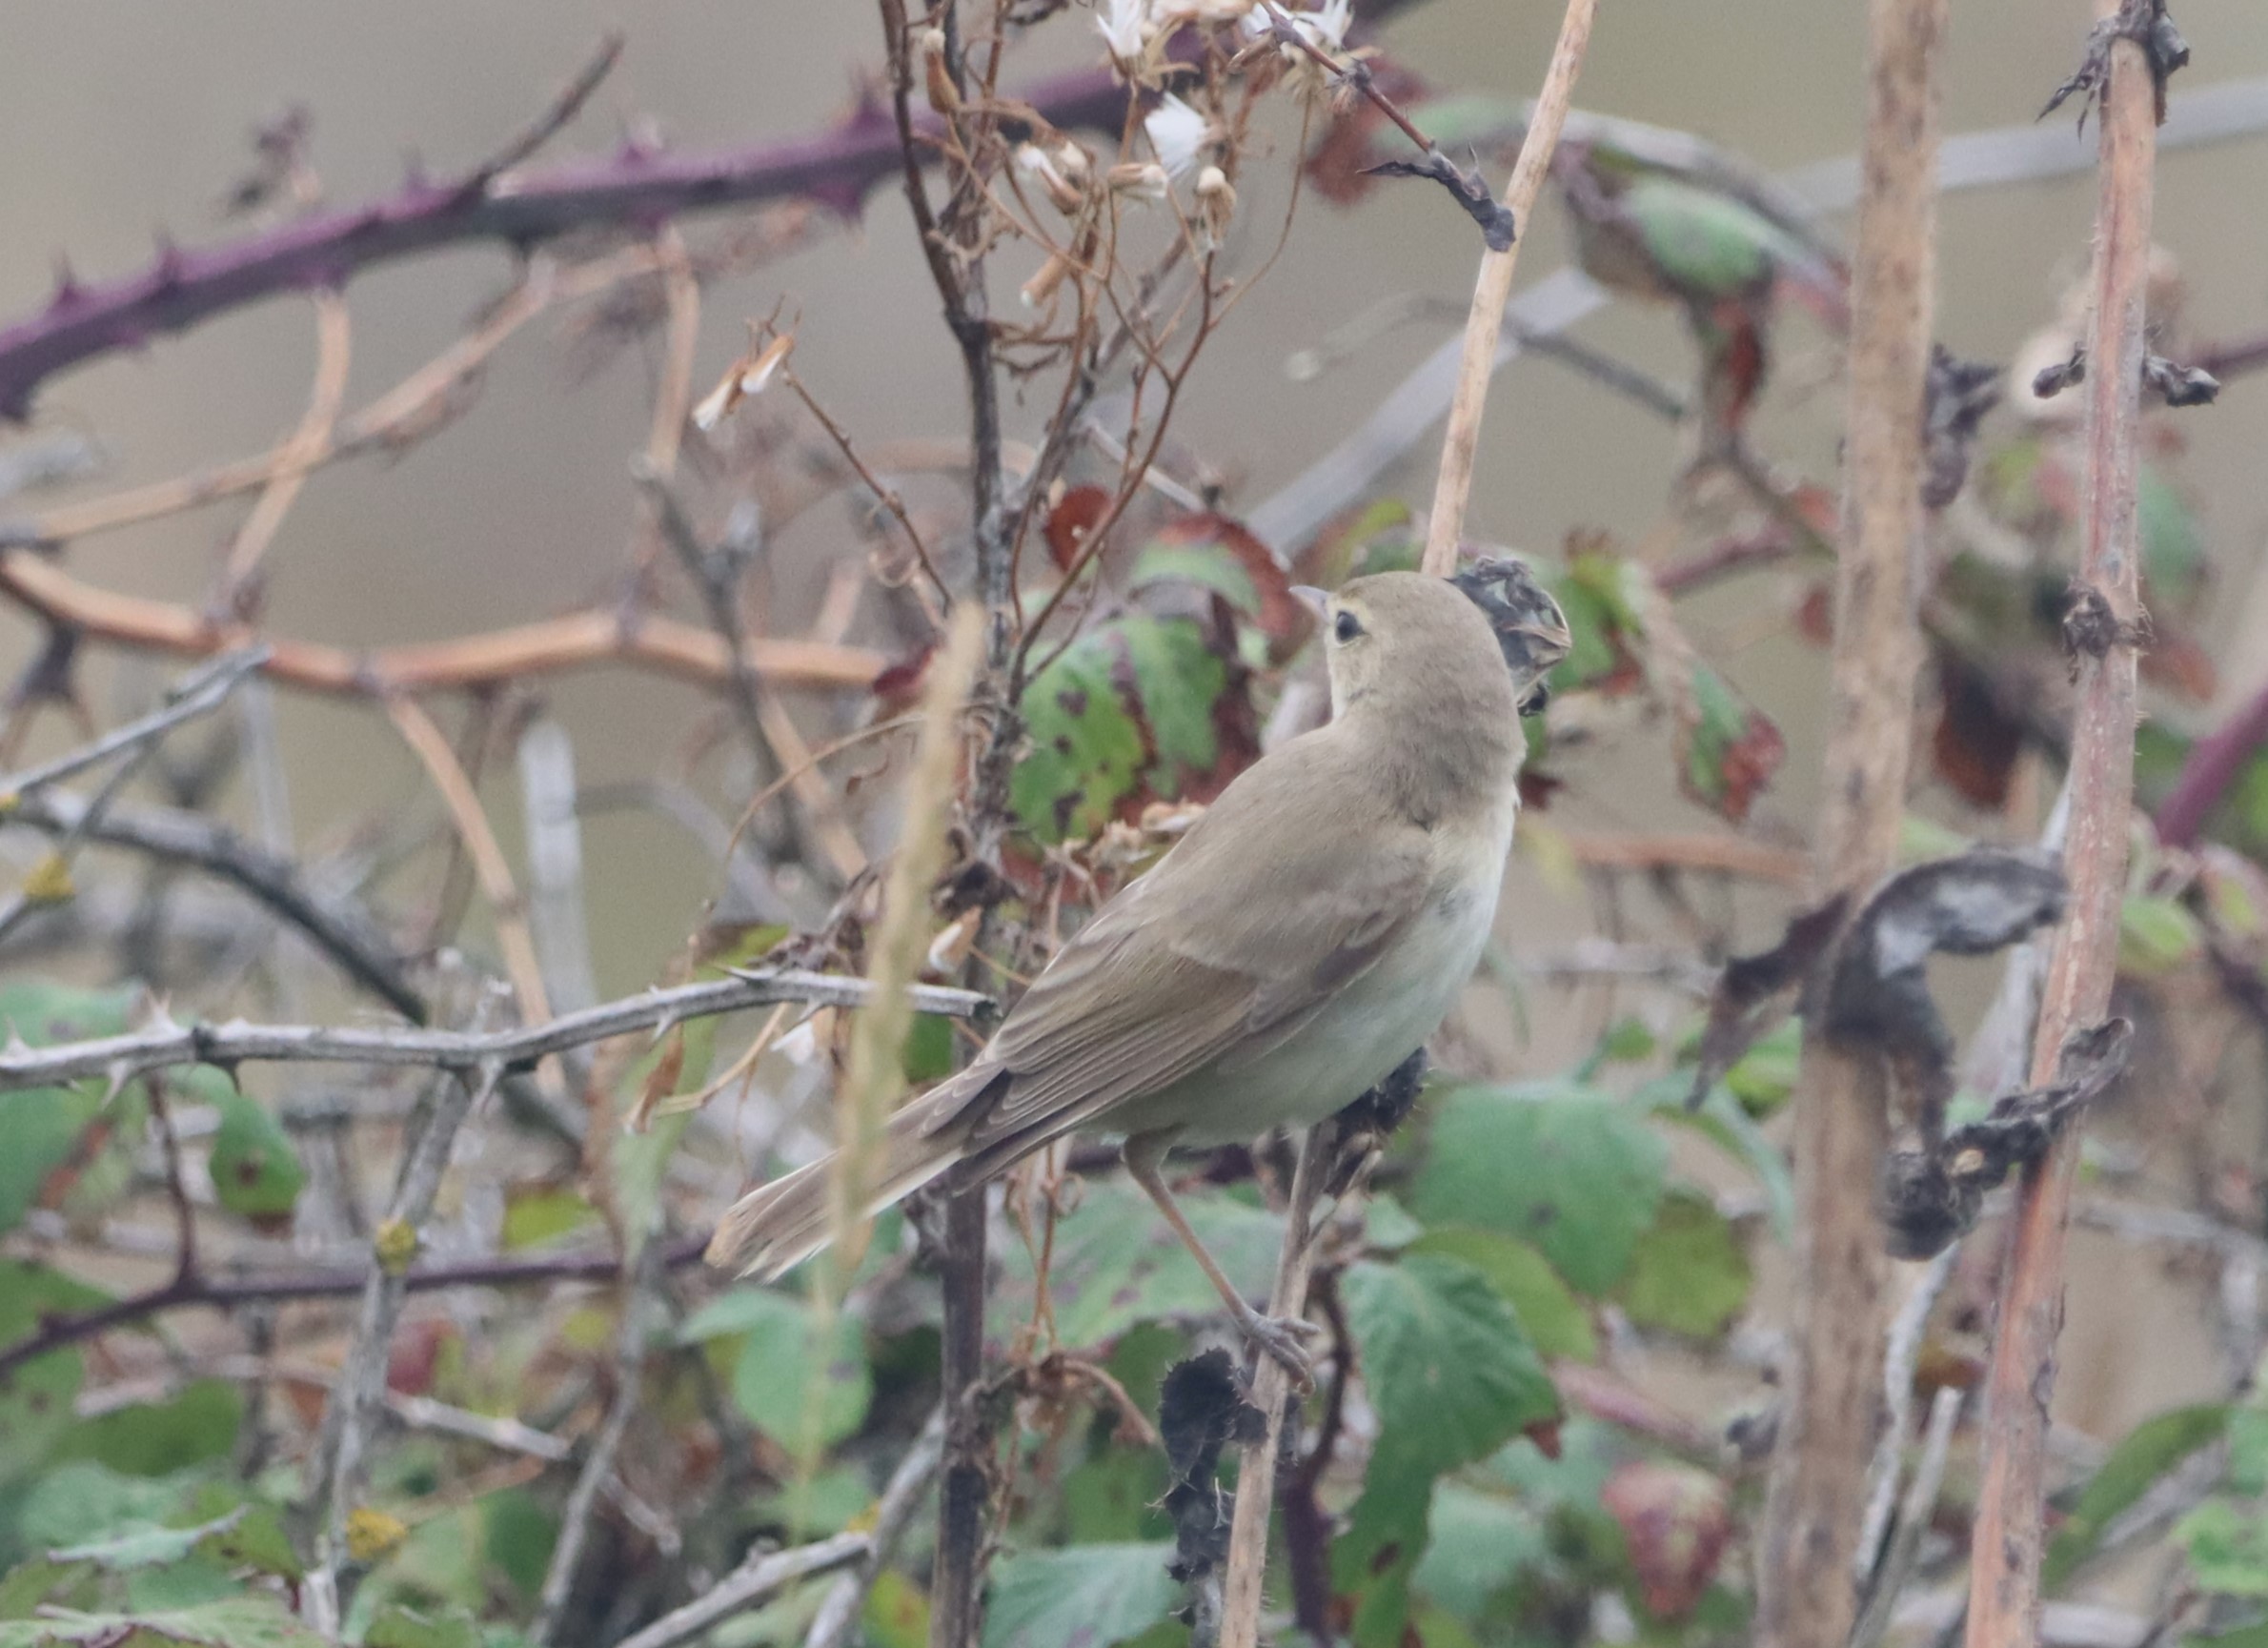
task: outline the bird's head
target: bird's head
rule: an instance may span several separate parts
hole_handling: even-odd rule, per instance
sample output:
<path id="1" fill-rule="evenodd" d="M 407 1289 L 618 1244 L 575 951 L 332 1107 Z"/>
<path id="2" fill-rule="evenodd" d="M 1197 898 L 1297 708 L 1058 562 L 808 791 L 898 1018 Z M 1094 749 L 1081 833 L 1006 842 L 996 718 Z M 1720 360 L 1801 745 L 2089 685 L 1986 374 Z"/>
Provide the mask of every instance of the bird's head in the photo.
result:
<path id="1" fill-rule="evenodd" d="M 1448 580 L 1400 571 L 1355 579 L 1330 594 L 1301 590 L 1317 610 L 1326 644 L 1334 715 L 1387 686 L 1412 683 L 1424 688 L 1448 679 L 1473 684 L 1487 682 L 1499 665 L 1509 667 L 1514 702 L 1525 709 L 1546 675 L 1568 652 L 1570 637 L 1561 609 L 1522 562 L 1503 557 L 1484 561 Z"/>

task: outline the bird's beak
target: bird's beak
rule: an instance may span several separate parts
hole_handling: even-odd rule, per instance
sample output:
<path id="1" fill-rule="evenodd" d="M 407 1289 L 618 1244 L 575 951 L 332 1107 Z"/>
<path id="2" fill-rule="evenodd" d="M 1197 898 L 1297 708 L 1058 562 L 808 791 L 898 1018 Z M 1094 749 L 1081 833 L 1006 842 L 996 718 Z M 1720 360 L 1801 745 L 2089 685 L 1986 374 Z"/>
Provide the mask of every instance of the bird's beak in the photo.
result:
<path id="1" fill-rule="evenodd" d="M 1314 586 L 1305 585 L 1289 585 L 1289 593 L 1306 606 L 1319 623 L 1326 616 L 1328 597 L 1326 592 Z"/>

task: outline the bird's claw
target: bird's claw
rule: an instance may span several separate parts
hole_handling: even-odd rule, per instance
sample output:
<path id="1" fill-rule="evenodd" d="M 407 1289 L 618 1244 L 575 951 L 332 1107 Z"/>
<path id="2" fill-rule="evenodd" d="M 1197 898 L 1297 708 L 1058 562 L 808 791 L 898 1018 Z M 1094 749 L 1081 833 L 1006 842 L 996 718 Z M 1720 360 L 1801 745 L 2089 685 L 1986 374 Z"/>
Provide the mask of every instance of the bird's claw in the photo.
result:
<path id="1" fill-rule="evenodd" d="M 1254 1312 L 1239 1323 L 1246 1339 L 1285 1369 L 1295 1384 L 1304 1391 L 1314 1387 L 1314 1365 L 1302 1341 L 1322 1333 L 1320 1325 L 1298 1317 L 1272 1317 Z"/>

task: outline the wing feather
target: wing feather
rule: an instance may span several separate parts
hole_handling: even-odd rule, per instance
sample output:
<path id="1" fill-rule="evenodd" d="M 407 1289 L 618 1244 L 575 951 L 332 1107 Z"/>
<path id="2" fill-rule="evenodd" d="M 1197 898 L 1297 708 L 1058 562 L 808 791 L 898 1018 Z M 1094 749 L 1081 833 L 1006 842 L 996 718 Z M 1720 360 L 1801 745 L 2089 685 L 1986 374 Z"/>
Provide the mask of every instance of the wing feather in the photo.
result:
<path id="1" fill-rule="evenodd" d="M 1362 790 L 1337 782 L 1348 753 L 1329 726 L 1306 736 L 1238 779 L 1158 865 L 1089 920 L 1030 987 L 975 1067 L 1008 1076 L 973 1083 L 971 1104 L 935 1125 L 965 1127 L 970 1166 L 981 1177 L 1061 1134 L 1105 1121 L 1109 1109 L 1164 1088 L 1213 1064 L 1236 1069 L 1293 1034 L 1383 955 L 1425 905 L 1432 874 L 1427 835 L 1399 817 L 1338 818 L 1318 828 L 1317 806 Z"/>

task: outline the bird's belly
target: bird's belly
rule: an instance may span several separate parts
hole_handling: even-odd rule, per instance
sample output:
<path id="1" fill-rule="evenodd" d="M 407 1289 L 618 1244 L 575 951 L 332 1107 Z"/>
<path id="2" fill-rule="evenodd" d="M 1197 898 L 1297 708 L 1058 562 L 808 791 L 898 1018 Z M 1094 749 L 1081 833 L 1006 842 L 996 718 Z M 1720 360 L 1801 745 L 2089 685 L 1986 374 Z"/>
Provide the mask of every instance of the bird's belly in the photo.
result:
<path id="1" fill-rule="evenodd" d="M 1178 1128 L 1178 1143 L 1198 1148 L 1247 1141 L 1278 1127 L 1306 1127 L 1333 1114 L 1379 1082 L 1433 1035 L 1471 975 L 1488 937 L 1496 902 L 1496 883 L 1491 877 L 1435 899 L 1406 937 L 1311 1019 L 1265 1054 L 1229 1071 L 1211 1067 L 1110 1114 L 1107 1125 L 1114 1134 Z"/>

